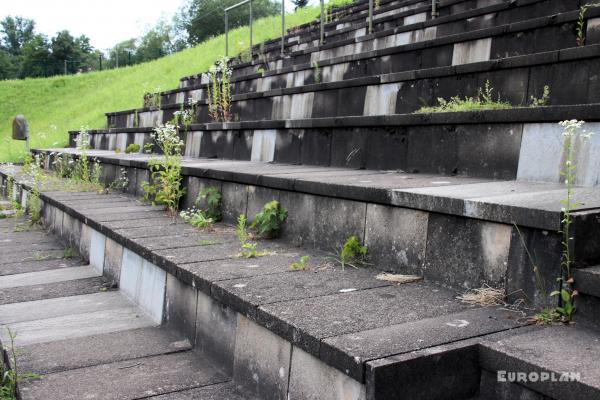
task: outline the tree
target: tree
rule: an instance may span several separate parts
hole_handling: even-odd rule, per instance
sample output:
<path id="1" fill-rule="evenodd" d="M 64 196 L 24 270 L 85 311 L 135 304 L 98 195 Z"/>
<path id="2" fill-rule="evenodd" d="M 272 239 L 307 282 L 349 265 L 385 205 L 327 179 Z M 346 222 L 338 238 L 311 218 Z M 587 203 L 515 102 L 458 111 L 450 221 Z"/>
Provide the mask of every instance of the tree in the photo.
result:
<path id="1" fill-rule="evenodd" d="M 221 0 L 188 0 L 180 10 L 176 18 L 177 24 L 177 28 L 187 33 L 187 40 L 189 45 L 194 45 L 199 43 L 210 37 L 224 33 L 224 9 L 238 2 L 240 0 L 228 0 L 224 2 Z M 277 14 L 280 10 L 280 3 L 272 0 L 253 0 L 252 4 L 253 12 L 253 18 L 257 19 L 263 17 Z M 249 18 L 249 9 L 248 5 L 244 5 L 233 10 L 228 13 L 229 25 L 229 29 L 231 29 L 248 24 Z"/>
<path id="2" fill-rule="evenodd" d="M 14 79 L 17 75 L 17 67 L 15 63 L 14 57 L 9 54 L 6 50 L 0 48 L 0 80 L 5 79 Z"/>
<path id="3" fill-rule="evenodd" d="M 24 44 L 33 39 L 35 24 L 33 20 L 17 16 L 16 17 L 6 16 L 0 23 L 1 28 L 0 31 L 1 35 L 0 38 L 0 42 L 5 49 L 10 55 L 15 56 L 20 55 Z"/>
<path id="4" fill-rule="evenodd" d="M 296 9 L 301 8 L 303 8 L 307 6 L 309 2 L 309 0 L 291 0 L 292 2 L 296 7 Z"/>
<path id="5" fill-rule="evenodd" d="M 159 20 L 156 26 L 148 30 L 139 40 L 136 56 L 137 62 L 143 62 L 153 60 L 172 53 L 175 50 L 172 41 L 172 29 L 170 25 L 163 20 Z"/>
<path id="6" fill-rule="evenodd" d="M 52 68 L 52 60 L 50 46 L 47 39 L 44 35 L 36 34 L 33 38 L 25 43 L 22 50 L 21 63 L 19 73 L 20 78 L 30 77 L 39 77 L 52 75 L 54 72 Z"/>

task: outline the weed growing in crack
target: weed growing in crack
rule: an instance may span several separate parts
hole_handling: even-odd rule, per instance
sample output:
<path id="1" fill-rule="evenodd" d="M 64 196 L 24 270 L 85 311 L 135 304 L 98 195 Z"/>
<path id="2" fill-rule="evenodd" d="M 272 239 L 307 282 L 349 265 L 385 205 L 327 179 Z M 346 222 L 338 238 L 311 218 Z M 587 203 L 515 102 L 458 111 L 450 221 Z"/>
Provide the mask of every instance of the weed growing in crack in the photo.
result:
<path id="1" fill-rule="evenodd" d="M 358 270 L 359 267 L 370 265 L 367 261 L 368 247 L 362 245 L 358 236 L 354 235 L 349 237 L 341 248 L 337 252 L 333 258 L 332 256 L 333 261 L 341 265 L 343 271 L 347 265 Z"/>
<path id="2" fill-rule="evenodd" d="M 252 229 L 256 229 L 257 233 L 262 237 L 271 239 L 279 236 L 281 232 L 282 226 L 288 215 L 287 211 L 281 207 L 278 201 L 274 200 L 273 201 L 266 203 L 261 211 L 257 214 L 255 219 L 250 226 Z"/>
<path id="3" fill-rule="evenodd" d="M 257 244 L 249 241 L 250 236 L 247 229 L 247 221 L 246 216 L 242 214 L 238 218 L 236 229 L 236 233 L 240 244 L 240 250 L 239 257 L 250 258 L 254 258 L 263 256 L 267 255 L 267 252 L 261 252 L 257 250 Z"/>
<path id="4" fill-rule="evenodd" d="M 143 182 L 144 198 L 150 201 L 154 204 L 164 204 L 169 214 L 174 217 L 177 213 L 180 199 L 185 193 L 185 188 L 182 187 L 182 162 L 181 151 L 183 144 L 179 136 L 175 125 L 168 123 L 155 128 L 152 137 L 158 146 L 162 151 L 163 157 L 150 160 L 148 164 L 151 176 L 151 182 Z"/>
<path id="5" fill-rule="evenodd" d="M 539 107 L 547 105 L 550 99 L 550 89 L 548 85 L 545 85 L 543 89 L 543 93 L 541 98 L 538 98 L 532 95 L 530 98 L 531 99 L 530 106 L 533 107 Z"/>
<path id="6" fill-rule="evenodd" d="M 290 265 L 290 269 L 295 270 L 305 270 L 307 269 L 310 258 L 308 255 L 305 255 L 300 257 L 299 261 L 295 262 L 294 262 Z"/>
<path id="7" fill-rule="evenodd" d="M 543 309 L 534 318 L 541 324 L 557 322 L 571 323 L 577 310 L 576 303 L 578 292 L 574 287 L 575 283 L 572 272 L 575 261 L 573 257 L 573 240 L 571 227 L 573 223 L 573 212 L 582 205 L 575 200 L 575 183 L 577 179 L 577 167 L 574 161 L 575 153 L 575 141 L 580 140 L 588 140 L 592 134 L 583 129 L 584 121 L 572 120 L 567 120 L 559 123 L 563 130 L 565 159 L 561 173 L 566 189 L 566 196 L 561 201 L 562 221 L 562 241 L 561 274 L 556 280 L 558 284 L 558 290 L 551 291 L 550 296 L 557 298 L 558 305 L 554 307 L 546 305 L 546 292 L 539 268 L 527 246 L 522 234 L 518 231 L 524 248 L 529 259 L 533 266 L 536 282 L 544 298 L 545 304 Z"/>
<path id="8" fill-rule="evenodd" d="M 202 189 L 198 196 L 196 200 L 196 204 L 198 207 L 201 202 L 205 202 L 206 206 L 206 210 L 203 210 L 207 217 L 210 218 L 216 222 L 221 221 L 222 217 L 221 204 L 222 197 L 221 193 L 218 188 L 214 187 L 207 187 Z"/>
<path id="9" fill-rule="evenodd" d="M 19 359 L 20 351 L 15 345 L 16 333 L 8 327 L 7 328 L 9 343 L 8 347 L 4 347 L 0 344 L 0 400 L 17 400 L 17 390 L 19 382 L 22 382 L 27 380 L 40 378 L 40 375 L 32 373 L 21 373 L 19 369 Z"/>
<path id="10" fill-rule="evenodd" d="M 211 218 L 206 215 L 203 211 L 195 208 L 190 209 L 186 210 L 180 212 L 180 217 L 187 223 L 195 227 L 202 229 L 208 228 L 212 227 L 212 226 L 215 221 Z"/>
<path id="11" fill-rule="evenodd" d="M 209 114 L 214 122 L 229 122 L 231 118 L 231 80 L 232 70 L 229 66 L 229 58 L 222 56 L 208 72 L 209 80 L 207 93 L 208 107 Z"/>

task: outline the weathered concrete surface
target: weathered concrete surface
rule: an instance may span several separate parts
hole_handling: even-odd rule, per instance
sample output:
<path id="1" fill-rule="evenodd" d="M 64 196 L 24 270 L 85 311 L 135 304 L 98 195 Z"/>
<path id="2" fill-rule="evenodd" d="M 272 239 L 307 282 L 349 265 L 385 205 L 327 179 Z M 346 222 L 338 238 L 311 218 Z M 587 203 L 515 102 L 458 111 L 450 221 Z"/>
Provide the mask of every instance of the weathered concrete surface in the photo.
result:
<path id="1" fill-rule="evenodd" d="M 182 333 L 189 340 L 194 344 L 196 337 L 196 319 L 198 295 L 196 289 L 191 286 L 184 284 L 171 274 L 167 274 L 165 301 L 164 323 L 168 326 L 177 331 Z"/>
<path id="2" fill-rule="evenodd" d="M 21 389 L 25 398 L 33 400 L 45 400 L 52 398 L 67 400 L 96 399 L 133 399 L 184 390 L 227 381 L 227 377 L 213 367 L 197 354 L 192 352 L 180 353 L 147 357 L 141 360 L 130 360 L 67 371 L 44 376 L 39 380 L 30 381 L 23 384 Z"/>
<path id="3" fill-rule="evenodd" d="M 60 317 L 108 310 L 112 309 L 128 307 L 132 304 L 117 292 L 104 292 L 100 293 L 73 296 L 27 302 L 8 304 L 0 306 L 0 324 L 5 325 L 11 325 L 21 322 L 55 318 Z"/>
<path id="4" fill-rule="evenodd" d="M 265 400 L 285 400 L 287 396 L 287 390 L 291 352 L 291 344 L 264 328 L 238 314 L 237 330 L 233 374 L 236 384 L 247 388 L 256 396 Z"/>
<path id="5" fill-rule="evenodd" d="M 354 291 L 319 297 L 264 305 L 259 307 L 257 317 L 261 324 L 267 325 L 272 330 L 311 354 L 318 355 L 321 339 L 342 334 L 358 332 L 385 326 L 399 324 L 461 311 L 465 306 L 455 301 L 453 293 L 433 285 L 418 283 Z M 418 303 L 409 299 L 419 298 Z"/>
<path id="6" fill-rule="evenodd" d="M 168 394 L 151 397 L 148 399 L 157 400 L 245 400 L 249 397 L 243 396 L 236 391 L 235 384 L 228 382 L 226 383 L 211 385 L 199 388 L 175 392 Z"/>
<path id="7" fill-rule="evenodd" d="M 596 331 L 576 326 L 554 326 L 545 329 L 515 336 L 494 342 L 488 342 L 483 344 L 480 349 L 480 361 L 483 368 L 491 372 L 501 371 L 530 373 L 531 372 L 539 373 L 546 372 L 560 375 L 565 372 L 579 374 L 579 380 L 562 382 L 528 380 L 519 384 L 553 398 L 565 399 L 572 398 L 575 393 L 577 398 L 586 400 L 597 399 L 600 392 L 600 366 L 597 362 L 597 355 L 600 351 L 600 340 Z"/>
<path id="8" fill-rule="evenodd" d="M 48 374 L 98 365 L 151 356 L 186 351 L 191 349 L 191 343 L 181 335 L 167 329 L 159 327 L 151 327 L 83 337 L 74 339 L 56 341 L 25 346 L 19 360 L 20 366 L 25 371 L 29 371 L 41 374 Z"/>
<path id="9" fill-rule="evenodd" d="M 386 357 L 393 355 L 408 353 L 418 350 L 516 328 L 522 325 L 518 321 L 520 313 L 483 308 L 478 308 L 461 312 L 394 325 L 324 339 L 321 345 L 320 357 L 331 365 L 335 365 L 355 379 L 361 380 L 364 374 L 364 362 Z"/>
<path id="10" fill-rule="evenodd" d="M 56 269 L 80 266 L 84 266 L 84 261 L 77 257 L 69 259 L 60 259 L 37 261 L 18 262 L 11 264 L 4 264 L 0 265 L 0 276 L 5 275 L 12 275 L 16 274 L 37 272 Z"/>
<path id="11" fill-rule="evenodd" d="M 15 341 L 18 346 L 76 338 L 106 333 L 142 328 L 157 325 L 151 319 L 146 316 L 137 307 L 131 306 L 130 307 L 110 309 L 108 310 L 43 319 L 11 324 L 10 328 L 19 333 Z M 7 339 L 6 334 L 3 329 L 0 338 L 4 343 Z"/>
<path id="12" fill-rule="evenodd" d="M 23 286 L 11 288 L 5 288 L 0 291 L 0 305 L 5 304 L 28 302 L 56 298 L 96 293 L 107 289 L 107 283 L 103 277 L 91 277 L 93 278 L 80 279 L 61 282 L 56 282 L 45 284 L 27 286 Z"/>
<path id="13" fill-rule="evenodd" d="M 1 276 L 0 279 L 0 289 L 8 288 L 55 283 L 101 276 L 89 266 L 80 266 L 78 267 L 68 267 L 52 270 L 40 271 L 9 275 Z"/>
<path id="14" fill-rule="evenodd" d="M 293 347 L 289 387 L 289 395 L 288 399 L 317 400 L 335 400 L 339 399 L 350 400 L 364 400 L 366 397 L 365 386 L 357 381 L 349 377 L 339 370 L 326 365 L 316 358 L 296 347 Z"/>

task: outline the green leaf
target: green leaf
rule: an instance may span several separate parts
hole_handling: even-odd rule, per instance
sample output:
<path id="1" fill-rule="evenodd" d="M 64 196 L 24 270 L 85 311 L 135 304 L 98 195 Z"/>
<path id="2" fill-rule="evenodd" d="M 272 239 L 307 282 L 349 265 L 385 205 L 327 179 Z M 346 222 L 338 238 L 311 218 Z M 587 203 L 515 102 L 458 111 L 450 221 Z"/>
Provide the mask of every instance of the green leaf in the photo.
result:
<path id="1" fill-rule="evenodd" d="M 563 289 L 561 291 L 561 297 L 564 302 L 570 302 L 571 298 L 571 296 L 570 294 L 567 290 Z"/>

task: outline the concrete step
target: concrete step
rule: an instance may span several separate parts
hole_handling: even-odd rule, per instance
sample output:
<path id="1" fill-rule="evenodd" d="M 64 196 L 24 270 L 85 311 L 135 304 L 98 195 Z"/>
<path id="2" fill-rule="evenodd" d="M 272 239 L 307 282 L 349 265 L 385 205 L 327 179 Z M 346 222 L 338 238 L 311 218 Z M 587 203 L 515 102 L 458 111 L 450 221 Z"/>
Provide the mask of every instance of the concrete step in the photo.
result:
<path id="1" fill-rule="evenodd" d="M 189 189 L 183 207 L 191 205 L 199 190 L 207 185 L 218 186 L 223 194 L 223 212 L 226 221 L 233 222 L 242 213 L 252 216 L 269 200 L 278 199 L 289 212 L 289 219 L 283 230 L 283 237 L 288 240 L 329 251 L 340 246 L 349 235 L 358 234 L 372 250 L 372 260 L 378 268 L 400 272 L 422 274 L 433 280 L 457 287 L 479 287 L 486 282 L 494 286 L 503 285 L 508 276 L 508 291 L 523 290 L 532 299 L 540 302 L 529 262 L 514 224 L 518 225 L 530 250 L 546 256 L 544 275 L 548 287 L 553 287 L 560 268 L 561 200 L 565 197 L 562 184 L 547 184 L 524 181 L 497 181 L 448 176 L 248 162 L 201 159 L 185 159 L 183 172 Z M 107 151 L 90 151 L 88 155 L 98 158 L 109 172 L 110 166 L 118 163 L 129 170 L 128 176 L 136 176 L 134 192 L 147 177 L 146 162 L 148 156 L 115 154 Z M 192 263 L 203 260 L 203 253 L 231 259 L 237 252 L 235 243 L 212 246 L 198 253 L 181 241 L 182 248 L 172 261 Z M 155 249 L 163 246 L 160 239 L 139 240 L 151 236 L 146 228 L 133 228 L 127 246 L 142 255 L 146 256 L 146 245 Z M 581 262 L 592 261 L 598 257 L 597 245 L 590 245 L 586 228 L 576 235 L 576 256 Z M 597 188 L 578 188 L 576 197 L 587 205 L 586 218 L 600 207 Z M 105 220 L 136 219 L 136 215 L 128 215 L 115 204 L 114 208 L 92 214 L 103 227 Z M 178 236 L 178 225 L 168 225 L 163 230 L 164 235 Z M 583 219 L 576 213 L 576 223 L 584 227 L 595 222 L 595 218 Z M 81 215 L 82 206 L 76 210 L 68 208 L 75 215 Z M 391 249 L 404 249 L 402 256 Z M 495 238 L 491 243 L 486 240 L 488 234 Z M 159 255 L 172 253 L 158 250 Z M 187 239 L 191 245 L 194 239 Z"/>
<path id="2" fill-rule="evenodd" d="M 81 295 L 98 293 L 109 289 L 109 285 L 104 277 L 93 277 L 89 278 L 80 279 L 27 286 L 23 286 L 11 288 L 4 288 L 0 293 L 0 305 L 25 302 Z"/>
<path id="3" fill-rule="evenodd" d="M 149 397 L 149 399 L 156 400 L 251 400 L 251 398 L 240 394 L 236 389 L 236 385 L 231 382 L 210 385 L 194 389 L 185 390 L 157 396 Z"/>
<path id="4" fill-rule="evenodd" d="M 457 354 L 469 354 L 481 338 L 520 329 L 524 323 L 509 312 L 492 309 L 472 308 L 458 301 L 454 292 L 427 281 L 400 285 L 376 279 L 377 270 L 371 268 L 342 270 L 329 261 L 326 253 L 293 247 L 282 241 L 259 242 L 260 248 L 270 250 L 270 254 L 257 260 L 235 257 L 235 248 L 229 240 L 209 247 L 193 240 L 231 238 L 231 230 L 217 224 L 214 232 L 193 232 L 180 223 L 167 223 L 164 216 L 156 217 L 155 233 L 148 236 L 139 228 L 126 228 L 121 224 L 116 230 L 96 220 L 105 214 L 92 212 L 83 200 L 75 205 L 66 205 L 49 193 L 41 194 L 47 206 L 47 223 L 64 236 L 69 236 L 71 228 L 82 232 L 92 229 L 89 241 L 98 235 L 105 236 L 104 260 L 113 259 L 115 254 L 123 254 L 117 266 L 104 264 L 105 273 L 119 269 L 121 291 L 169 327 L 183 333 L 203 353 L 232 374 L 236 386 L 243 388 L 242 395 L 261 398 L 304 398 L 335 399 L 344 393 L 352 399 L 365 398 L 366 393 L 379 393 L 392 382 L 384 374 L 405 370 L 410 363 L 396 359 L 448 345 L 453 345 Z M 303 254 L 310 254 L 310 271 L 291 271 L 289 265 Z M 470 364 L 467 369 L 444 369 L 445 376 L 453 383 L 471 371 Z M 117 216 L 128 204 L 116 202 L 111 212 Z M 398 381 L 407 386 L 412 381 L 408 375 Z M 88 205 L 97 204 L 100 199 L 89 197 Z M 385 367 L 371 364 L 385 359 Z M 456 389 L 456 385 L 447 385 L 448 393 Z M 176 396 L 196 396 L 194 391 Z M 432 333 L 424 340 L 420 340 L 425 332 Z M 79 229 L 71 219 L 83 223 Z M 157 301 L 164 295 L 164 305 Z M 150 302 L 158 304 L 155 310 Z M 105 244 L 114 241 L 110 248 Z"/>
<path id="5" fill-rule="evenodd" d="M 62 340 L 24 346 L 19 362 L 22 370 L 44 375 L 129 360 L 140 359 L 147 357 L 187 351 L 192 349 L 192 344 L 180 334 L 162 327 L 148 327 L 138 329 L 95 335 L 72 339 Z"/>
<path id="6" fill-rule="evenodd" d="M 101 276 L 94 269 L 89 266 L 78 266 L 74 267 L 66 267 L 57 269 L 24 273 L 18 274 L 0 276 L 0 289 L 10 288 L 23 287 L 37 285 L 48 284 L 96 277 Z"/>
<path id="7" fill-rule="evenodd" d="M 232 121 L 278 120 L 399 114 L 415 112 L 424 106 L 437 106 L 439 98 L 449 99 L 454 96 L 473 97 L 489 82 L 494 94 L 514 106 L 528 106 L 531 102 L 531 96 L 541 98 L 545 86 L 549 87 L 552 94 L 547 101 L 549 105 L 566 105 L 596 103 L 596 97 L 585 89 L 594 78 L 594 73 L 581 66 L 584 60 L 591 63 L 597 62 L 598 44 L 574 48 L 574 39 L 557 39 L 555 48 L 525 49 L 509 59 L 504 55 L 493 56 L 490 52 L 489 42 L 485 37 L 467 42 L 459 41 L 453 47 L 461 47 L 455 54 L 469 53 L 464 58 L 452 60 L 453 46 L 449 46 L 447 59 L 419 49 L 412 49 L 407 53 L 383 56 L 387 61 L 371 65 L 362 60 L 347 62 L 337 70 L 344 72 L 331 82 L 319 83 L 312 82 L 312 73 L 298 72 L 299 80 L 295 81 L 294 72 L 285 88 L 270 88 L 270 82 L 264 91 L 259 86 L 255 91 L 233 96 L 231 109 Z M 106 113 L 108 126 L 113 128 L 130 127 L 152 127 L 172 120 L 175 112 L 181 109 L 184 103 L 166 105 L 159 110 L 144 108 Z M 211 123 L 207 100 L 197 100 L 195 123 Z M 570 76 L 567 71 L 578 68 L 577 80 L 572 79 L 572 85 L 580 85 L 581 90 L 571 93 L 561 87 L 560 82 Z M 416 65 L 394 64 L 394 56 L 416 61 Z M 468 45 L 478 49 L 486 47 L 478 52 L 469 50 Z M 425 57 L 430 56 L 431 60 L 421 60 L 415 54 Z M 562 34 L 571 30 L 555 27 Z M 547 29 L 545 24 L 540 23 L 540 29 Z"/>
<path id="8" fill-rule="evenodd" d="M 22 396 L 24 400 L 55 400 L 107 399 L 124 400 L 144 398 L 151 396 L 186 390 L 225 382 L 230 379 L 213 366 L 210 361 L 191 351 L 171 354 L 145 357 L 138 360 L 134 359 L 65 371 L 46 375 L 40 379 L 26 382 L 21 387 Z"/>
<path id="9" fill-rule="evenodd" d="M 546 1 L 537 1 L 514 5 L 509 2 L 505 2 L 459 13 L 450 16 L 403 26 L 398 26 L 366 36 L 364 32 L 354 31 L 344 34 L 345 38 L 338 43 L 328 43 L 327 46 L 315 47 L 298 52 L 297 56 L 305 58 L 311 56 L 308 60 L 293 65 L 286 59 L 279 61 L 274 69 L 263 66 L 264 73 L 255 73 L 261 63 L 255 66 L 248 66 L 237 72 L 232 81 L 232 94 L 238 94 L 290 87 L 292 82 L 296 87 L 298 82 L 315 83 L 315 79 L 307 80 L 314 76 L 315 68 L 313 62 L 319 56 L 320 82 L 324 83 L 344 79 L 361 76 L 365 73 L 348 62 L 369 63 L 386 66 L 380 71 L 391 72 L 396 64 L 387 62 L 391 54 L 396 53 L 395 46 L 411 44 L 440 38 L 470 31 L 502 25 L 508 22 L 514 23 L 521 20 L 576 9 L 576 2 L 571 2 L 572 9 L 564 2 Z M 182 102 L 181 93 L 189 92 L 186 97 L 195 99 L 206 99 L 205 87 L 208 78 L 201 74 L 194 77 L 182 78 L 180 89 L 162 92 L 161 106 Z M 356 50 L 343 56 L 339 55 L 341 51 L 352 46 Z M 404 62 L 404 68 L 412 69 L 419 65 Z M 273 56 L 276 60 L 279 50 L 275 48 Z M 326 59 L 327 55 L 334 57 Z"/>
<path id="10" fill-rule="evenodd" d="M 498 341 L 482 343 L 479 353 L 481 365 L 483 369 L 492 373 L 490 377 L 492 381 L 496 378 L 495 386 L 491 387 L 491 393 L 500 393 L 495 399 L 503 399 L 503 393 L 516 391 L 515 384 L 542 395 L 538 397 L 527 397 L 535 399 L 549 398 L 558 400 L 569 399 L 597 399 L 600 395 L 600 370 L 596 356 L 600 350 L 600 338 L 597 331 L 581 326 L 557 326 L 508 338 Z"/>

